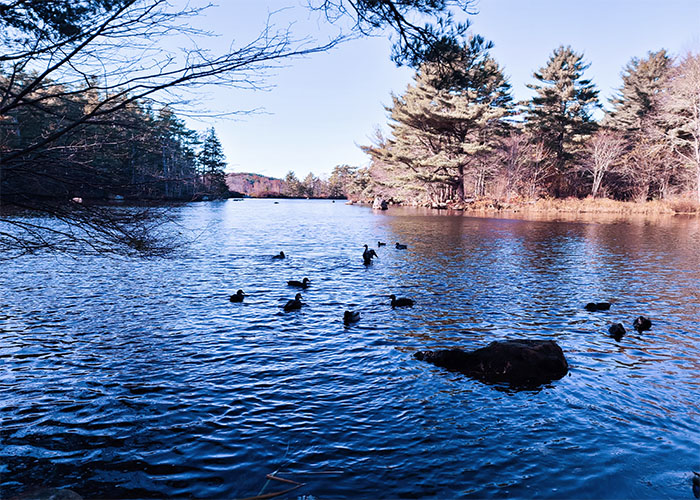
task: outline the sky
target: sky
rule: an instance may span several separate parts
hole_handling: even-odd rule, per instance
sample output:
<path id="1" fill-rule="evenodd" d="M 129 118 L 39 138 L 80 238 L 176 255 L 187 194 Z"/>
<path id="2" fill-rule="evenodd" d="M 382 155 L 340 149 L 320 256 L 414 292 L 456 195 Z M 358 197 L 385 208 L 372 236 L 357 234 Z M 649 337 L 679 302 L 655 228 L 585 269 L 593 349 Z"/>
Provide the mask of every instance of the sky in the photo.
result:
<path id="1" fill-rule="evenodd" d="M 222 119 L 187 119 L 189 127 L 199 130 L 214 126 L 223 145 L 228 163 L 227 172 L 251 172 L 282 178 L 291 170 L 301 179 L 310 172 L 326 178 L 337 164 L 364 166 L 370 161 L 358 146 L 370 144 L 376 128 L 388 131 L 386 105 L 391 104 L 391 94 L 402 94 L 415 72 L 407 67 L 398 68 L 390 61 L 391 43 L 387 32 L 378 36 L 346 41 L 330 51 L 288 61 L 265 76 L 266 90 L 248 90 L 220 87 L 200 90 L 201 107 L 226 112 L 257 110 L 253 113 Z M 533 82 L 532 73 L 546 63 L 553 50 L 560 45 L 569 45 L 591 64 L 585 75 L 597 85 L 604 106 L 621 85 L 621 72 L 632 57 L 643 57 L 650 51 L 665 49 L 672 55 L 681 55 L 689 51 L 700 52 L 700 0 L 477 0 L 473 7 L 477 14 L 467 16 L 474 31 L 495 43 L 491 53 L 504 69 L 517 100 L 526 99 L 531 95 L 525 84 Z M 215 49 L 241 45 L 255 37 L 265 25 L 268 16 L 280 28 L 289 26 L 294 36 L 326 41 L 346 28 L 340 24 L 332 25 L 306 8 L 307 0 L 219 0 L 219 4 L 206 11 L 192 23 L 220 35 L 211 42 Z"/>

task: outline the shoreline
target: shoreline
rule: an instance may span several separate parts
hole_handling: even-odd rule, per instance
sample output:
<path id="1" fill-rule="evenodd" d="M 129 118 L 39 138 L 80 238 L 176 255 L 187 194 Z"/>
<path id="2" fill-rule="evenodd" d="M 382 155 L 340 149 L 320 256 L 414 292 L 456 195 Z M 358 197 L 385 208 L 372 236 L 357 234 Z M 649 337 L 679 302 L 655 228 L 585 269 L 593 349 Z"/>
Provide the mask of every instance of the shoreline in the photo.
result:
<path id="1" fill-rule="evenodd" d="M 613 216 L 673 216 L 680 215 L 696 217 L 700 215 L 700 204 L 694 201 L 686 199 L 640 202 L 617 201 L 604 198 L 590 199 L 566 198 L 568 199 L 541 199 L 533 201 L 504 202 L 492 199 L 482 199 L 459 203 L 454 203 L 415 205 L 388 202 L 389 206 L 401 206 L 478 215 L 541 215 L 592 216 L 596 215 Z M 372 205 L 372 202 L 351 201 L 352 204 Z"/>

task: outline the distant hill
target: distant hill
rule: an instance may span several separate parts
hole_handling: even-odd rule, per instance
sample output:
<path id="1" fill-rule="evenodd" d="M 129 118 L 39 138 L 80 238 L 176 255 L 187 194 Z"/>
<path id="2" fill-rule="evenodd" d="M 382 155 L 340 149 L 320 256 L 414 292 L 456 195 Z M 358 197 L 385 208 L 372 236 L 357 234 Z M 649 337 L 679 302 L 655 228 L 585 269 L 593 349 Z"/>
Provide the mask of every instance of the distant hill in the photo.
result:
<path id="1" fill-rule="evenodd" d="M 278 197 L 283 196 L 285 185 L 284 180 L 253 173 L 230 173 L 226 175 L 225 181 L 230 191 L 253 197 Z"/>

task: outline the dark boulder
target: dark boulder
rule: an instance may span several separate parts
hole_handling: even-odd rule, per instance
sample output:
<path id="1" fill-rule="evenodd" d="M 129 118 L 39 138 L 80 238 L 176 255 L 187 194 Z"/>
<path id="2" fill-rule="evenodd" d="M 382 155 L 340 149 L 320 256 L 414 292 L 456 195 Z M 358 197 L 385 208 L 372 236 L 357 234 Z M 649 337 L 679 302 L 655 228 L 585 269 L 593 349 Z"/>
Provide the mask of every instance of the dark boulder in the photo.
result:
<path id="1" fill-rule="evenodd" d="M 592 312 L 599 311 L 605 311 L 610 309 L 611 305 L 610 303 L 606 302 L 601 302 L 597 303 L 589 303 L 584 306 L 584 308 L 588 311 Z"/>
<path id="2" fill-rule="evenodd" d="M 510 341 L 493 342 L 485 347 L 469 352 L 458 349 L 431 351 L 420 351 L 413 354 L 416 358 L 453 371 L 457 371 L 486 382 L 504 382 L 516 386 L 535 386 L 562 378 L 568 371 L 568 363 L 559 345 L 551 340 L 508 340 Z"/>
<path id="3" fill-rule="evenodd" d="M 650 330 L 652 326 L 651 320 L 643 316 L 639 316 L 639 317 L 635 319 L 633 323 L 633 327 L 639 332 Z"/>
<path id="4" fill-rule="evenodd" d="M 615 323 L 610 326 L 608 330 L 610 335 L 616 340 L 619 341 L 626 333 L 626 331 L 623 325 L 619 323 Z"/>

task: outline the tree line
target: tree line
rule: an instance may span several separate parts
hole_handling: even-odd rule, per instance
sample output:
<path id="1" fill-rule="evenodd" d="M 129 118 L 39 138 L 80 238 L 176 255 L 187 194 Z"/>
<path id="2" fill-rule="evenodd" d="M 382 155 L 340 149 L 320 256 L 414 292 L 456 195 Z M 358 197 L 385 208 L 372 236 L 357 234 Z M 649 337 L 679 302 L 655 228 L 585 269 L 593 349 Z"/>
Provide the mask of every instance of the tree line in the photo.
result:
<path id="1" fill-rule="evenodd" d="M 68 200 L 74 198 L 160 200 L 189 200 L 204 196 L 219 197 L 228 193 L 224 180 L 225 156 L 220 142 L 213 127 L 201 134 L 186 127 L 184 122 L 166 105 L 157 110 L 146 100 L 132 102 L 97 122 L 87 123 L 70 133 L 63 134 L 39 150 L 3 161 L 2 193 L 3 203 L 31 207 L 35 206 L 38 200 Z M 36 106 L 20 106 L 9 110 L 0 118 L 0 153 L 7 158 L 15 151 L 26 149 L 50 134 L 64 123 L 79 116 L 105 98 L 96 91 L 85 93 L 72 91 L 70 87 L 54 84 L 28 94 L 26 98 L 42 103 Z M 0 88 L 10 87 L 9 76 L 0 72 Z M 44 91 L 53 94 L 53 99 L 42 100 Z M 32 78 L 31 74 L 14 74 L 14 78 Z"/>
<path id="2" fill-rule="evenodd" d="M 274 25 L 274 12 L 263 21 L 257 36 L 235 41 L 222 51 L 207 48 L 207 32 L 196 29 L 190 21 L 206 12 L 211 5 L 177 4 L 163 0 L 73 0 L 69 2 L 23 1 L 0 2 L 0 248 L 4 257 L 46 249 L 129 254 L 161 254 L 172 248 L 173 243 L 153 230 L 161 219 L 153 210 L 102 210 L 95 206 L 72 203 L 70 196 L 124 196 L 187 197 L 204 187 L 207 191 L 221 185 L 207 167 L 197 166 L 197 155 L 212 156 L 196 149 L 195 136 L 174 116 L 184 110 L 203 116 L 192 91 L 208 85 L 226 85 L 253 91 L 264 86 L 271 70 L 292 59 L 319 53 L 357 36 L 392 33 L 394 62 L 414 66 L 420 61 L 439 60 L 436 48 L 457 45 L 468 29 L 468 23 L 453 22 L 453 8 L 468 9 L 471 0 L 310 0 L 306 7 L 323 22 L 339 23 L 338 35 L 321 42 L 292 31 L 294 22 L 280 28 Z M 18 209 L 52 217 L 30 220 L 14 217 Z M 175 36 L 178 43 L 162 43 Z M 223 110 L 232 113 L 245 110 Z"/>
<path id="3" fill-rule="evenodd" d="M 700 200 L 700 55 L 690 54 L 675 60 L 663 50 L 632 59 L 623 70 L 622 85 L 607 111 L 603 111 L 596 85 L 584 75 L 589 66 L 581 54 L 564 45 L 554 50 L 545 65 L 533 73 L 532 99 L 515 103 L 502 67 L 489 54 L 492 44 L 475 35 L 445 58 L 446 63 L 426 62 L 418 66 L 412 84 L 388 106 L 390 135 L 385 138 L 379 131 L 372 144 L 363 148 L 371 156 L 370 166 L 356 173 L 367 181 L 359 194 L 347 194 L 365 199 L 379 196 L 400 202 L 433 205 L 460 205 L 482 197 L 511 201 L 588 196 L 637 201 L 685 196 Z M 598 121 L 593 116 L 597 109 L 604 117 Z"/>

